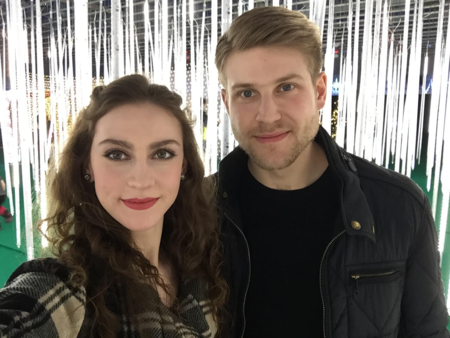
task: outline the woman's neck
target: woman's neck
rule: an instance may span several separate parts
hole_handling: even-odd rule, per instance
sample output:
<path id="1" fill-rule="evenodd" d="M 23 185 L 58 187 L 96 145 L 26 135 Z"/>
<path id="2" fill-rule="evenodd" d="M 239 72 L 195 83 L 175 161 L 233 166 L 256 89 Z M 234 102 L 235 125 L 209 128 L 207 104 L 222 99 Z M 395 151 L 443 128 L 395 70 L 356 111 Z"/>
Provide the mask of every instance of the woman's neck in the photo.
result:
<path id="1" fill-rule="evenodd" d="M 157 286 L 157 291 L 161 300 L 167 307 L 171 307 L 175 302 L 178 292 L 179 280 L 178 273 L 172 261 L 161 249 L 162 224 L 146 231 L 132 232 L 132 237 L 137 247 L 152 266 L 156 267 L 162 280 L 167 287 L 168 295 L 162 287 Z"/>
<path id="2" fill-rule="evenodd" d="M 174 303 L 176 299 L 178 293 L 179 281 L 179 276 L 178 272 L 173 263 L 170 259 L 163 254 L 160 257 L 158 272 L 164 283 L 167 287 L 168 295 L 164 289 L 158 286 L 157 290 L 161 300 L 167 307 L 171 307 Z"/>
<path id="3" fill-rule="evenodd" d="M 160 256 L 159 258 L 161 240 L 162 232 L 162 221 L 161 224 L 155 226 L 148 230 L 142 231 L 132 231 L 132 237 L 138 249 L 150 263 L 158 269 L 160 262 Z"/>

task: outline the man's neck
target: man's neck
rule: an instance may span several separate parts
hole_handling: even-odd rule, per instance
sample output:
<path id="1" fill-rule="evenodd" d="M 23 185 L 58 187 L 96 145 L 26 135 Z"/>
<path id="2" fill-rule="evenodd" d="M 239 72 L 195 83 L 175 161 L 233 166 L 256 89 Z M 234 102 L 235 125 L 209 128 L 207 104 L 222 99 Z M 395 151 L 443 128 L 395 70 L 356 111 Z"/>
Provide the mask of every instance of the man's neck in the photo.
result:
<path id="1" fill-rule="evenodd" d="M 270 171 L 262 169 L 249 159 L 248 167 L 252 175 L 262 184 L 269 188 L 279 190 L 295 190 L 304 188 L 315 182 L 324 172 L 328 166 L 328 162 L 324 150 L 313 140 L 302 152 L 295 161 L 289 167 L 279 170 L 272 170 Z"/>

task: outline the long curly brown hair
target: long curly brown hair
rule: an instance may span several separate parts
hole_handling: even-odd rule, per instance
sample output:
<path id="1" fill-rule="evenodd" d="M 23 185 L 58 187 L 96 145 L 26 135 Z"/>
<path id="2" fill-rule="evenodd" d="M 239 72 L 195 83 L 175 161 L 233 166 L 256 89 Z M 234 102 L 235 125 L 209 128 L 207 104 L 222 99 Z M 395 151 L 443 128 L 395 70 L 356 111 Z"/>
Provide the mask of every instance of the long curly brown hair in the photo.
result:
<path id="1" fill-rule="evenodd" d="M 51 189 L 53 210 L 46 220 L 54 254 L 73 271 L 71 281 L 77 286 L 85 286 L 87 294 L 87 305 L 92 308 L 95 316 L 93 335 L 104 337 L 114 337 L 119 327 L 119 318 L 106 307 L 105 294 L 117 282 L 128 287 L 131 298 L 138 299 L 138 295 L 132 295 L 133 283 L 150 280 L 155 287 L 160 286 L 167 290 L 156 269 L 137 248 L 132 239 L 130 231 L 114 219 L 101 205 L 95 193 L 94 185 L 84 179 L 90 160 L 90 152 L 97 121 L 114 108 L 126 104 L 150 103 L 161 107 L 174 116 L 180 123 L 183 137 L 183 147 L 186 164 L 185 178 L 181 183 L 178 195 L 174 203 L 165 214 L 162 239 L 160 248 L 171 261 L 180 275 L 202 279 L 208 286 L 207 294 L 212 303 L 213 313 L 220 328 L 222 310 L 227 298 L 227 285 L 220 275 L 221 251 L 216 216 L 206 197 L 203 164 L 199 155 L 191 124 L 180 107 L 182 100 L 180 96 L 163 86 L 149 83 L 145 77 L 140 75 L 131 75 L 120 78 L 106 86 L 96 87 L 92 92 L 90 104 L 79 113 L 66 145 L 60 157 L 59 167 Z"/>

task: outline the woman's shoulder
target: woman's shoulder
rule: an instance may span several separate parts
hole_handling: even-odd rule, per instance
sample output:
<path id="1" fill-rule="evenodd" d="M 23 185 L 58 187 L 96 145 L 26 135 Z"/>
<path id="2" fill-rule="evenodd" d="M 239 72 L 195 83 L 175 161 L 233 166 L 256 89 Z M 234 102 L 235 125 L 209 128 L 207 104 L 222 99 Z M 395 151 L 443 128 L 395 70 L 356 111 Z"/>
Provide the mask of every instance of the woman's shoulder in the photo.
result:
<path id="1" fill-rule="evenodd" d="M 71 270 L 63 263 L 54 258 L 42 258 L 28 261 L 20 265 L 12 274 L 6 282 L 5 287 L 2 291 L 11 290 L 19 291 L 38 300 L 45 300 L 47 296 L 51 296 L 52 299 L 56 299 L 63 294 L 65 299 L 70 295 L 78 299 L 80 303 L 85 304 L 86 294 L 84 287 L 74 286 L 71 281 Z"/>
<path id="2" fill-rule="evenodd" d="M 57 259 L 55 258 L 38 258 L 23 263 L 14 271 L 6 282 L 6 286 L 12 282 L 18 277 L 25 274 L 37 274 L 41 273 L 53 275 L 58 278 L 68 280 L 70 273 L 68 267 Z"/>
<path id="3" fill-rule="evenodd" d="M 4 288 L 0 290 L 0 336 L 35 337 L 43 337 L 76 336 L 80 330 L 85 316 L 86 293 L 84 288 L 74 286 L 70 281 L 70 270 L 64 264 L 53 258 L 31 260 L 24 263 L 15 270 L 8 280 Z"/>

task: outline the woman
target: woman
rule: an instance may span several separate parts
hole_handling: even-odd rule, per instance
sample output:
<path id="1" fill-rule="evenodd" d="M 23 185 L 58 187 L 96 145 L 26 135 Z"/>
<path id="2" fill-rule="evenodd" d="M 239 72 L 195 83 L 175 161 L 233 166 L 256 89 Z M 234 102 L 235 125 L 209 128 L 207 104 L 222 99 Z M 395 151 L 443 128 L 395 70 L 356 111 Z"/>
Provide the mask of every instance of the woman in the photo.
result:
<path id="1" fill-rule="evenodd" d="M 220 246 L 214 216 L 206 201 L 202 186 L 204 172 L 191 126 L 181 109 L 181 97 L 162 86 L 149 84 L 144 76 L 132 75 L 118 79 L 107 86 L 94 88 L 89 106 L 80 112 L 62 155 L 57 175 L 52 187 L 55 210 L 47 220 L 56 259 L 50 258 L 26 262 L 15 271 L 0 294 L 0 336 L 21 337 L 30 334 L 35 337 L 214 337 L 220 325 L 221 310 L 226 298 L 226 286 L 219 273 Z"/>

